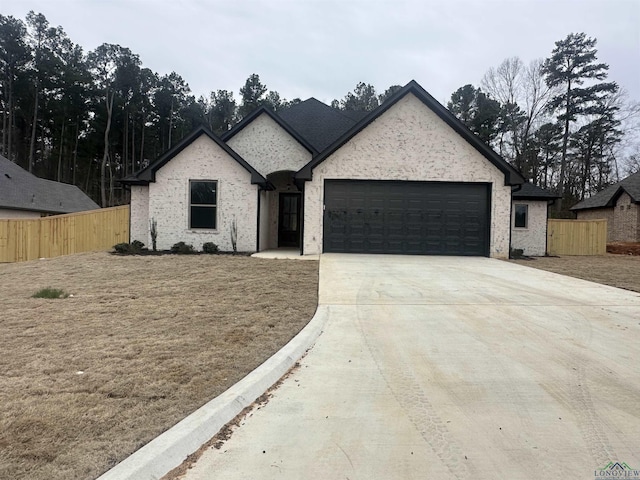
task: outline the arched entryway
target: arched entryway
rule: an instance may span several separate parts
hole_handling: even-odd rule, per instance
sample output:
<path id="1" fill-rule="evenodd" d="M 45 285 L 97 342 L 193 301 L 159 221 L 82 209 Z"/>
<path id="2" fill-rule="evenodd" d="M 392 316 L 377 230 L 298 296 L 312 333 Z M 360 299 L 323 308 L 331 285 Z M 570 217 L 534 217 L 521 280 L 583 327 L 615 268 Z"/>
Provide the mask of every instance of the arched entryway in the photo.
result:
<path id="1" fill-rule="evenodd" d="M 279 171 L 268 175 L 267 179 L 274 189 L 266 192 L 266 201 L 265 210 L 267 221 L 261 228 L 267 229 L 261 237 L 265 239 L 260 250 L 278 248 L 300 248 L 302 221 L 302 195 L 293 182 L 294 171 Z"/>

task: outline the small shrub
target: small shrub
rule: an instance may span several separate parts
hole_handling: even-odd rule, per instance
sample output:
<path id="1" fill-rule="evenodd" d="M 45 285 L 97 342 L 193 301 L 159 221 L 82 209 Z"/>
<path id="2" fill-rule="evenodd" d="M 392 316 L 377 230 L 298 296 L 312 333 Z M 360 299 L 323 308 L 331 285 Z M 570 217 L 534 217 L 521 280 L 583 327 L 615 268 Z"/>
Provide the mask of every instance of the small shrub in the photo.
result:
<path id="1" fill-rule="evenodd" d="M 130 254 L 128 255 L 140 253 L 144 247 L 144 243 L 135 239 L 132 243 L 121 243 L 114 245 L 114 249 L 116 253 L 123 254 Z"/>
<path id="2" fill-rule="evenodd" d="M 128 243 L 121 243 L 114 245 L 113 249 L 117 252 L 116 253 L 122 254 L 126 254 L 130 253 L 131 249 L 131 245 Z"/>
<path id="3" fill-rule="evenodd" d="M 49 287 L 43 288 L 39 290 L 30 297 L 34 298 L 57 299 L 68 298 L 69 294 L 63 290 Z"/>
<path id="4" fill-rule="evenodd" d="M 522 249 L 511 248 L 510 253 L 510 258 L 513 259 L 521 259 L 525 257 L 524 252 L 524 250 Z"/>
<path id="5" fill-rule="evenodd" d="M 210 254 L 215 254 L 219 252 L 219 248 L 215 243 L 211 242 L 205 242 L 202 247 L 202 251 L 205 253 Z"/>
<path id="6" fill-rule="evenodd" d="M 180 241 L 182 242 L 178 242 L 171 247 L 171 252 L 177 254 L 192 254 L 196 253 L 196 251 L 193 246 L 194 245 L 188 244 L 184 243 L 186 242 Z"/>

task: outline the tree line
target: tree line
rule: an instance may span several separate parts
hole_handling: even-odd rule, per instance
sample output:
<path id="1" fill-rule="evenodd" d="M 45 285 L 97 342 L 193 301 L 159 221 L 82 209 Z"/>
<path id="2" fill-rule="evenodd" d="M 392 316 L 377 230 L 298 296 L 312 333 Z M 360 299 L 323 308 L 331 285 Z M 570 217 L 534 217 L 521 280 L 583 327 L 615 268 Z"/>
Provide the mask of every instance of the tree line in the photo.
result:
<path id="1" fill-rule="evenodd" d="M 128 194 L 117 182 L 148 164 L 198 125 L 204 124 L 217 134 L 222 134 L 260 105 L 277 111 L 302 101 L 285 99 L 262 83 L 258 74 L 251 74 L 239 91 L 238 101 L 231 90 L 214 90 L 207 96 L 194 97 L 187 83 L 176 71 L 162 76 L 143 66 L 139 56 L 126 47 L 105 43 L 86 53 L 80 45 L 73 43 L 60 26 L 52 27 L 43 14 L 30 12 L 24 21 L 0 14 L 0 107 L 2 114 L 0 153 L 38 176 L 77 185 L 104 207 L 128 202 Z M 547 60 L 536 60 L 526 65 L 516 56 L 487 71 L 479 86 L 465 85 L 454 92 L 446 107 L 535 184 L 558 191 L 564 198 L 564 208 L 618 178 L 625 134 L 632 133 L 630 120 L 637 118 L 638 106 L 627 102 L 617 83 L 606 81 L 608 65 L 597 62 L 596 41 L 581 32 L 558 42 Z M 372 85 L 361 82 L 342 99 L 331 102 L 332 108 L 372 111 L 401 87 L 395 84 L 378 95 Z M 640 156 L 631 154 L 626 162 L 638 166 Z"/>
<path id="2" fill-rule="evenodd" d="M 639 153 L 637 139 L 640 104 L 629 101 L 617 83 L 608 81 L 608 65 L 597 60 L 596 40 L 583 33 L 571 33 L 564 39 L 557 41 L 549 57 L 525 64 L 518 57 L 508 58 L 497 67 L 488 69 L 477 88 L 469 83 L 453 93 L 447 107 L 474 132 L 536 185 L 553 190 L 563 198 L 557 204 L 556 215 L 565 216 L 572 205 L 620 179 L 638 168 Z"/>
<path id="3" fill-rule="evenodd" d="M 467 127 L 536 185 L 556 192 L 562 199 L 556 203 L 555 216 L 569 216 L 572 205 L 627 175 L 640 170 L 640 104 L 628 100 L 624 91 L 614 82 L 607 81 L 608 65 L 597 60 L 596 40 L 583 33 L 571 34 L 556 43 L 549 58 L 533 60 L 527 65 L 518 57 L 507 58 L 499 66 L 490 68 L 483 77 L 478 87 L 468 83 L 453 92 L 447 106 Z M 379 96 L 372 85 L 360 83 L 341 100 L 333 100 L 332 107 L 346 110 L 373 110 L 401 86 L 392 86 Z"/>
<path id="4" fill-rule="evenodd" d="M 105 43 L 88 52 L 71 40 L 60 26 L 52 27 L 44 15 L 31 11 L 24 20 L 0 14 L 0 110 L 2 114 L 0 153 L 38 176 L 77 185 L 104 207 L 128 202 L 127 193 L 117 181 L 138 170 L 165 151 L 198 125 L 204 124 L 218 134 L 223 133 L 258 106 L 266 106 L 276 111 L 296 103 L 299 99 L 288 101 L 262 84 L 257 74 L 251 75 L 240 89 L 240 102 L 236 101 L 231 90 L 212 91 L 208 97 L 192 95 L 188 83 L 176 72 L 160 75 L 143 66 L 139 56 L 126 47 Z"/>

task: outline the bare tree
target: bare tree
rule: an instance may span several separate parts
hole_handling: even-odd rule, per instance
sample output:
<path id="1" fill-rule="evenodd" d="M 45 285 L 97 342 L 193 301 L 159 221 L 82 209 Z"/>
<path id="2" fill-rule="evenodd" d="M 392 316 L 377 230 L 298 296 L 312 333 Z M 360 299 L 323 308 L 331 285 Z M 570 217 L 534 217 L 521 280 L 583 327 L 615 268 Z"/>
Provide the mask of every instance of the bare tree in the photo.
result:
<path id="1" fill-rule="evenodd" d="M 524 173 L 532 175 L 536 169 L 532 163 L 536 161 L 536 156 L 531 150 L 531 144 L 535 128 L 540 124 L 550 97 L 551 88 L 546 85 L 542 71 L 543 59 L 532 60 L 527 66 L 517 57 L 506 58 L 497 68 L 491 67 L 484 76 L 481 82 L 482 88 L 502 104 L 503 128 L 499 145 L 500 153 L 507 158 L 519 169 Z"/>
<path id="2" fill-rule="evenodd" d="M 525 68 L 519 57 L 511 57 L 506 59 L 496 68 L 492 67 L 486 72 L 481 81 L 481 88 L 502 104 L 513 103 L 518 103 L 521 95 L 523 77 Z"/>

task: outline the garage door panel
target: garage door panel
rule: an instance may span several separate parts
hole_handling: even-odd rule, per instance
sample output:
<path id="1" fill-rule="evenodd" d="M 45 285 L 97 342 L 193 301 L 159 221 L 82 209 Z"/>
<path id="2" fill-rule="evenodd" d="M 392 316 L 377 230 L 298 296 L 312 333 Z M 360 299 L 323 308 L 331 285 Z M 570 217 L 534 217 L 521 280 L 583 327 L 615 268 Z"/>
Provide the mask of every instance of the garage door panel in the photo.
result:
<path id="1" fill-rule="evenodd" d="M 490 186 L 486 184 L 471 183 L 326 180 L 325 185 L 324 252 L 347 252 L 452 255 L 488 255 L 489 209 Z"/>

